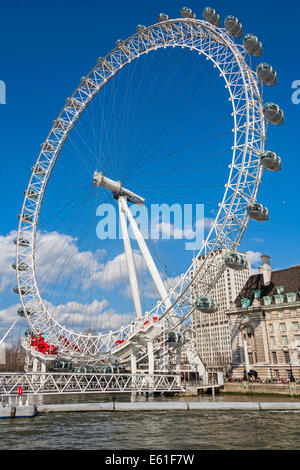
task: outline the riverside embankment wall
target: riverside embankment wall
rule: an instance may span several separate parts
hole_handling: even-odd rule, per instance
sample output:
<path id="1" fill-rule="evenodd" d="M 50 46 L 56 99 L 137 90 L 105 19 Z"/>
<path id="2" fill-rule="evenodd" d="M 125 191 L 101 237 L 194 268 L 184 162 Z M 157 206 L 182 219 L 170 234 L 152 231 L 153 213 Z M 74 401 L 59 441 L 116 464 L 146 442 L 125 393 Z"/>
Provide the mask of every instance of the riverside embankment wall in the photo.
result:
<path id="1" fill-rule="evenodd" d="M 220 391 L 220 393 L 245 394 L 252 394 L 275 395 L 282 395 L 300 397 L 300 384 L 296 384 L 292 383 L 288 384 L 269 384 L 245 382 L 226 382 L 223 387 Z"/>

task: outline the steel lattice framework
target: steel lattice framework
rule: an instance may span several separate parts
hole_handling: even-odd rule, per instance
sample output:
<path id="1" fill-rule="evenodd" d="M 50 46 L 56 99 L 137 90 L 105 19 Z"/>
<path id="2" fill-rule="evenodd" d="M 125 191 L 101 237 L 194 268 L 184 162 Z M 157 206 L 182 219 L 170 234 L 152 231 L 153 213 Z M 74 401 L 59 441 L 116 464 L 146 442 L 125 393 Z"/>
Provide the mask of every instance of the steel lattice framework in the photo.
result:
<path id="1" fill-rule="evenodd" d="M 135 335 L 141 333 L 145 321 L 153 322 L 153 317 L 157 317 L 160 325 L 167 321 L 175 327 L 193 312 L 190 297 L 190 288 L 195 281 L 205 296 L 224 271 L 224 265 L 216 262 L 214 254 L 220 248 L 236 251 L 249 219 L 246 209 L 248 203 L 256 200 L 263 169 L 258 158 L 264 147 L 266 130 L 258 81 L 256 74 L 248 63 L 248 56 L 242 45 L 236 43 L 225 29 L 216 27 L 205 21 L 192 18 L 181 18 L 160 22 L 138 32 L 120 44 L 103 58 L 99 59 L 97 64 L 81 82 L 71 97 L 67 99 L 66 103 L 58 117 L 54 122 L 36 162 L 26 191 L 18 229 L 16 256 L 17 280 L 22 307 L 29 325 L 33 332 L 42 334 L 48 342 L 59 346 L 61 355 L 91 357 L 95 358 L 108 352 L 113 353 L 116 349 L 115 342 L 120 339 L 130 342 Z M 123 327 L 116 331 L 93 336 L 73 332 L 58 323 L 47 310 L 46 304 L 41 297 L 35 274 L 35 242 L 38 219 L 45 190 L 57 158 L 70 132 L 88 105 L 112 77 L 133 60 L 148 52 L 167 47 L 179 47 L 194 50 L 211 62 L 224 80 L 232 107 L 233 129 L 232 158 L 229 177 L 217 216 L 199 253 L 208 255 L 200 269 L 196 270 L 194 263 L 181 277 L 175 288 L 168 293 L 170 307 L 166 307 L 166 302 L 160 300 L 150 312 L 146 312 L 142 321 Z M 209 272 L 214 273 L 212 282 L 208 284 L 201 280 Z M 21 286 L 26 286 L 26 292 L 21 292 Z"/>
<path id="2" fill-rule="evenodd" d="M 22 386 L 22 394 L 27 395 L 27 394 L 42 395 L 82 393 L 121 393 L 144 392 L 184 392 L 184 387 L 181 383 L 181 379 L 180 375 L 155 374 L 151 378 L 146 372 L 137 374 L 114 374 L 68 373 L 36 373 L 32 372 L 27 374 L 11 373 L 2 373 L 0 376 L 0 392 L 2 396 L 13 395 L 17 395 L 18 388 Z M 206 384 L 202 384 L 203 388 L 210 386 L 211 382 Z"/>

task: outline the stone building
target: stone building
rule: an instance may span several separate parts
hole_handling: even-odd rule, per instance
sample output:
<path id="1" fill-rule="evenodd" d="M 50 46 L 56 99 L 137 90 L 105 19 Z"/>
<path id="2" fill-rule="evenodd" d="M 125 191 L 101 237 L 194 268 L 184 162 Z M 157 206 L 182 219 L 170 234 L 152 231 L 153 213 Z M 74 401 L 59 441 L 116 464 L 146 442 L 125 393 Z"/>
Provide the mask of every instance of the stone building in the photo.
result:
<path id="1" fill-rule="evenodd" d="M 232 375 L 243 379 L 245 371 L 255 370 L 261 379 L 273 378 L 289 379 L 294 376 L 295 380 L 300 380 L 300 266 L 293 266 L 289 268 L 275 271 L 271 271 L 270 258 L 266 255 L 262 255 L 262 265 L 260 274 L 252 275 L 245 284 L 232 306 L 227 312 L 231 333 L 232 361 Z"/>
<path id="2" fill-rule="evenodd" d="M 196 333 L 196 338 L 197 350 L 203 362 L 208 370 L 220 370 L 224 372 L 230 367 L 232 359 L 231 344 L 231 335 L 227 316 L 225 313 L 229 308 L 233 301 L 237 296 L 249 277 L 251 272 L 251 268 L 248 262 L 248 268 L 239 271 L 227 268 L 217 282 L 214 288 L 210 291 L 209 296 L 218 302 L 218 308 L 217 312 L 209 314 L 195 311 L 192 316 L 193 328 Z M 203 279 L 204 282 L 210 283 L 215 276 L 215 268 L 211 268 Z M 216 261 L 224 262 L 223 260 L 226 250 L 220 249 L 217 254 Z M 195 266 L 196 271 L 200 267 L 204 260 L 204 256 L 200 256 Z M 192 299 L 196 298 L 198 295 L 197 284 L 192 293 Z M 239 253 L 246 257 L 248 256 L 244 253 Z"/>

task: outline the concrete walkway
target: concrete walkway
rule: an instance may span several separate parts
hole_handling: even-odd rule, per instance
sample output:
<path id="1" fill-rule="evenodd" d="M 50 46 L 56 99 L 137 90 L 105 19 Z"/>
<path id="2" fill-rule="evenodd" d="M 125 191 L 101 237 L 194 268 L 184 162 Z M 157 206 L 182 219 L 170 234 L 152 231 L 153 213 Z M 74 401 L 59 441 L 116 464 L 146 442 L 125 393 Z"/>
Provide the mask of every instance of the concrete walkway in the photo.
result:
<path id="1" fill-rule="evenodd" d="M 293 411 L 300 410 L 300 402 L 293 403 L 289 402 L 179 402 L 171 402 L 119 402 L 97 403 L 57 404 L 41 405 L 37 405 L 38 413 L 63 412 L 73 412 L 116 411 L 173 411 L 216 410 L 234 410 L 257 411 L 269 411 L 273 410 L 280 411 Z"/>

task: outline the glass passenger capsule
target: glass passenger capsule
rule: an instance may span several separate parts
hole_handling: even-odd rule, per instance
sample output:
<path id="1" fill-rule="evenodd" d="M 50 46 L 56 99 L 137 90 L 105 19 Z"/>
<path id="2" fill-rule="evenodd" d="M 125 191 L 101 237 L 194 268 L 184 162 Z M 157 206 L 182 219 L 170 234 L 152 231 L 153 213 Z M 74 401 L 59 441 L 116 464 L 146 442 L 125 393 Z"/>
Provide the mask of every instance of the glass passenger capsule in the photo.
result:
<path id="1" fill-rule="evenodd" d="M 38 199 L 38 194 L 33 190 L 27 190 L 29 191 L 25 191 L 24 194 L 26 194 L 28 199 L 32 199 L 34 200 Z"/>
<path id="2" fill-rule="evenodd" d="M 33 218 L 28 214 L 27 213 L 23 213 L 23 214 L 22 218 L 21 215 L 18 215 L 18 218 L 19 220 L 22 219 L 22 221 L 27 223 L 31 223 L 33 222 Z"/>
<path id="3" fill-rule="evenodd" d="M 209 7 L 206 7 L 203 12 L 203 14 L 204 20 L 215 26 L 219 27 L 220 25 L 220 17 L 213 8 Z"/>
<path id="4" fill-rule="evenodd" d="M 13 288 L 13 292 L 18 294 L 25 295 L 31 292 L 31 289 L 25 286 L 20 286 L 20 290 L 17 285 Z"/>
<path id="5" fill-rule="evenodd" d="M 257 37 L 251 34 L 248 34 L 244 36 L 243 42 L 245 50 L 251 55 L 255 56 L 256 57 L 260 57 L 262 54 L 262 44 Z"/>
<path id="6" fill-rule="evenodd" d="M 100 57 L 99 59 L 98 57 L 98 62 L 100 66 L 101 66 L 103 70 L 112 71 L 113 69 L 112 65 L 108 62 L 108 60 L 102 57 Z"/>
<path id="7" fill-rule="evenodd" d="M 137 33 L 141 32 L 146 29 L 146 26 L 141 24 L 139 24 L 138 26 L 137 24 L 136 31 Z"/>
<path id="8" fill-rule="evenodd" d="M 273 68 L 272 66 L 266 63 L 260 63 L 257 67 L 256 69 L 257 75 L 260 81 L 269 86 L 273 86 L 276 85 L 277 81 L 277 73 Z"/>
<path id="9" fill-rule="evenodd" d="M 186 7 L 182 7 L 180 11 L 181 17 L 184 18 L 196 18 L 196 16 L 190 8 Z"/>
<path id="10" fill-rule="evenodd" d="M 264 168 L 275 172 L 281 170 L 281 158 L 275 153 L 271 151 L 265 151 L 260 154 L 260 162 Z"/>
<path id="11" fill-rule="evenodd" d="M 170 330 L 167 334 L 167 340 L 165 340 L 169 343 L 181 344 L 182 342 L 182 335 L 181 333 L 176 331 Z"/>
<path id="12" fill-rule="evenodd" d="M 224 261 L 226 266 L 231 269 L 238 270 L 243 270 L 247 268 L 248 267 L 248 263 L 246 257 L 241 254 L 234 252 L 228 252 L 224 257 Z"/>
<path id="13" fill-rule="evenodd" d="M 224 23 L 225 27 L 228 32 L 233 36 L 239 38 L 243 36 L 243 32 L 242 25 L 236 17 L 229 15 L 225 18 Z"/>
<path id="14" fill-rule="evenodd" d="M 34 314 L 34 310 L 28 307 L 25 310 L 27 315 L 30 316 L 32 316 Z M 19 308 L 17 312 L 19 316 L 24 317 L 25 317 L 25 313 L 23 308 Z"/>
<path id="15" fill-rule="evenodd" d="M 42 143 L 41 146 L 43 151 L 52 152 L 54 151 L 54 149 L 53 145 L 52 145 L 48 142 L 44 142 L 46 143 Z"/>
<path id="16" fill-rule="evenodd" d="M 196 299 L 195 304 L 196 309 L 204 313 L 213 313 L 217 311 L 218 305 L 217 307 L 217 302 L 213 299 L 205 297 L 200 297 Z"/>
<path id="17" fill-rule="evenodd" d="M 36 165 L 36 166 L 32 168 L 33 172 L 38 175 L 40 176 L 44 176 L 46 173 L 46 172 L 40 165 Z"/>
<path id="18" fill-rule="evenodd" d="M 263 113 L 265 118 L 270 122 L 278 126 L 283 124 L 284 120 L 284 114 L 282 110 L 277 104 L 273 103 L 265 103 L 263 107 Z"/>
<path id="19" fill-rule="evenodd" d="M 93 90 L 94 89 L 95 89 L 97 85 L 89 78 L 87 77 L 82 77 L 81 80 L 81 84 L 89 89 Z"/>
<path id="20" fill-rule="evenodd" d="M 20 237 L 18 242 L 18 239 L 14 239 L 14 244 L 19 246 L 26 247 L 30 246 L 30 242 L 29 241 L 25 239 Z"/>
<path id="21" fill-rule="evenodd" d="M 110 374 L 114 373 L 114 370 L 112 365 L 105 365 L 100 367 L 99 372 L 103 374 Z"/>
<path id="22" fill-rule="evenodd" d="M 28 269 L 30 267 L 24 262 L 22 262 L 18 263 L 18 268 L 16 263 L 15 261 L 12 265 L 13 269 L 18 269 L 20 271 L 24 271 Z"/>
<path id="23" fill-rule="evenodd" d="M 69 98 L 66 101 L 67 106 L 69 106 L 69 107 L 77 110 L 81 108 L 82 107 L 82 103 L 77 100 L 73 97 Z"/>
<path id="24" fill-rule="evenodd" d="M 116 46 L 120 48 L 126 55 L 129 55 L 130 54 L 130 50 L 128 46 L 129 45 L 126 45 L 125 41 L 124 41 L 120 39 L 116 41 Z"/>
<path id="25" fill-rule="evenodd" d="M 62 119 L 60 118 L 54 121 L 53 122 L 54 127 L 57 129 L 62 130 L 66 130 L 68 128 L 68 124 Z"/>
<path id="26" fill-rule="evenodd" d="M 53 366 L 52 366 L 54 370 L 67 370 L 71 371 L 74 367 L 72 362 L 62 359 L 55 359 L 57 360 L 53 361 Z"/>
<path id="27" fill-rule="evenodd" d="M 158 16 L 158 22 L 160 22 L 167 21 L 169 18 L 169 16 L 163 13 L 160 13 Z"/>
<path id="28" fill-rule="evenodd" d="M 90 365 L 87 365 L 83 366 L 79 366 L 75 368 L 74 367 L 74 372 L 77 373 L 92 373 L 92 374 L 96 373 L 96 369 L 92 366 Z"/>
<path id="29" fill-rule="evenodd" d="M 247 213 L 249 217 L 255 220 L 260 221 L 265 221 L 269 220 L 268 211 L 266 207 L 261 204 L 256 202 L 252 202 L 247 205 Z"/>

